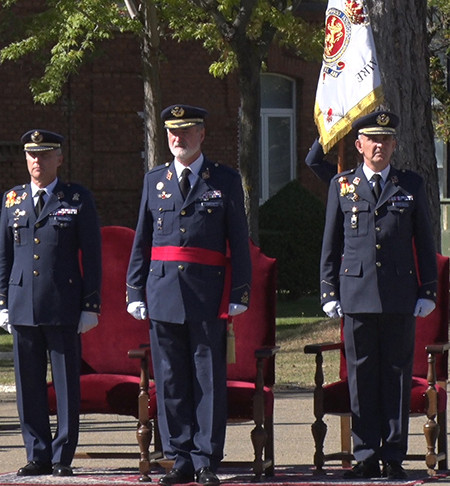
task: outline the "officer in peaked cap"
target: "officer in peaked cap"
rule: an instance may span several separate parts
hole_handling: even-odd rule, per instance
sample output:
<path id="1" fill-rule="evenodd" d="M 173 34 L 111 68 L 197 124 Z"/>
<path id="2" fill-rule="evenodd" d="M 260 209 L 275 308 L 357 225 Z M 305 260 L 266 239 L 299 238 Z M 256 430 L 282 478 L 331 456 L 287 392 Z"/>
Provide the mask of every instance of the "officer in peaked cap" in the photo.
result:
<path id="1" fill-rule="evenodd" d="M 22 135 L 21 141 L 24 145 L 24 150 L 27 152 L 35 152 L 52 150 L 56 149 L 61 148 L 64 139 L 63 136 L 57 133 L 46 130 L 34 129 L 29 131 Z"/>
<path id="2" fill-rule="evenodd" d="M 386 111 L 377 111 L 361 117 L 354 121 L 352 125 L 353 130 L 355 131 L 357 135 L 363 134 L 368 136 L 373 135 L 396 135 L 396 128 L 400 122 L 398 116 L 393 113 Z"/>
<path id="3" fill-rule="evenodd" d="M 101 260 L 100 228 L 93 197 L 82 185 L 63 183 L 56 174 L 63 161 L 62 148 L 63 136 L 47 130 L 32 129 L 21 136 L 31 182 L 17 186 L 6 192 L 3 198 L 0 222 L 0 326 L 12 333 L 14 338 L 14 360 L 18 410 L 28 463 L 17 471 L 18 476 L 34 476 L 48 474 L 67 476 L 72 474 L 71 464 L 78 441 L 79 420 L 81 346 L 79 333 L 86 332 L 96 325 L 100 306 Z M 52 437 L 48 414 L 47 387 L 47 356 L 50 357 L 53 381 L 57 400 L 57 431 Z"/>
<path id="4" fill-rule="evenodd" d="M 204 123 L 205 117 L 207 116 L 207 112 L 205 109 L 188 105 L 171 105 L 163 110 L 161 113 L 161 117 L 164 123 L 164 128 L 168 129 L 185 128 Z"/>
<path id="5" fill-rule="evenodd" d="M 321 300 L 324 312 L 331 318 L 344 317 L 343 331 L 346 355 L 352 417 L 353 453 L 358 463 L 343 475 L 349 479 L 361 479 L 385 477 L 389 480 L 402 480 L 408 477 L 402 465 L 407 453 L 408 425 L 415 337 L 415 318 L 427 316 L 435 307 L 437 288 L 437 263 L 424 180 L 416 172 L 396 169 L 390 162 L 396 146 L 395 135 L 399 120 L 395 114 L 385 111 L 378 111 L 359 118 L 353 124 L 356 136 L 355 145 L 364 162 L 355 169 L 339 173 L 330 181 L 321 257 Z M 384 467 L 380 471 L 380 460 Z"/>
<path id="6" fill-rule="evenodd" d="M 195 481 L 208 486 L 218 486 L 217 468 L 222 460 L 227 417 L 226 404 L 226 317 L 245 311 L 249 304 L 251 266 L 241 178 L 236 170 L 208 160 L 203 154 L 201 147 L 205 134 L 204 120 L 207 112 L 202 108 L 179 104 L 164 109 L 161 114 L 167 132 L 168 144 L 174 158 L 171 163 L 158 166 L 145 175 L 140 211 L 127 276 L 127 310 L 137 319 L 150 318 L 150 339 L 157 394 L 159 428 L 165 457 L 174 460 L 174 468 L 159 480 L 160 486 L 168 486 Z M 227 246 L 231 249 L 231 288 L 224 292 Z"/>

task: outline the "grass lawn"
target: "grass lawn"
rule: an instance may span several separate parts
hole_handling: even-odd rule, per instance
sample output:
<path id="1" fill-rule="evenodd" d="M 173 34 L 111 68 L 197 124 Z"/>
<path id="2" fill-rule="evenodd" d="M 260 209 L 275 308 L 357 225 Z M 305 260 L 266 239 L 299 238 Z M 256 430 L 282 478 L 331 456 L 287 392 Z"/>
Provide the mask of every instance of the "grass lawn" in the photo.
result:
<path id="1" fill-rule="evenodd" d="M 314 384 L 315 360 L 314 355 L 305 355 L 303 349 L 306 344 L 320 342 L 339 340 L 339 321 L 327 319 L 321 310 L 317 296 L 303 298 L 297 301 L 289 302 L 280 300 L 277 304 L 277 344 L 281 347 L 276 356 L 276 383 L 278 387 L 291 387 L 312 388 Z M 339 352 L 330 352 L 325 356 L 324 361 L 325 382 L 331 382 L 338 379 Z M 0 360 L 0 385 L 14 385 L 14 380 L 13 368 L 11 360 Z M 12 351 L 12 337 L 4 331 L 0 329 L 0 352 Z"/>

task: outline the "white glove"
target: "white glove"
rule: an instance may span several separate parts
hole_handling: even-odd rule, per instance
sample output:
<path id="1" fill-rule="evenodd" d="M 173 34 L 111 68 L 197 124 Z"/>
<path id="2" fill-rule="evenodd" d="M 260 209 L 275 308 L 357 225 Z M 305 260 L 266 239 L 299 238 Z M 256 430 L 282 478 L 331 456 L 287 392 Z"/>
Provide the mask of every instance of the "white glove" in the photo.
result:
<path id="1" fill-rule="evenodd" d="M 414 312 L 414 316 L 417 317 L 425 317 L 427 316 L 435 309 L 436 305 L 434 301 L 430 299 L 420 298 L 417 301 Z"/>
<path id="2" fill-rule="evenodd" d="M 229 306 L 228 315 L 231 316 L 235 316 L 240 314 L 246 311 L 248 308 L 247 306 L 240 304 L 234 304 L 230 303 Z"/>
<path id="3" fill-rule="evenodd" d="M 10 324 L 9 323 L 9 314 L 7 309 L 4 309 L 0 311 L 0 327 L 4 329 L 10 334 L 12 333 L 12 329 Z"/>
<path id="4" fill-rule="evenodd" d="M 127 312 L 131 314 L 135 319 L 140 320 L 145 320 L 147 317 L 147 310 L 144 302 L 138 301 L 134 302 L 132 302 L 128 304 L 127 308 Z"/>
<path id="5" fill-rule="evenodd" d="M 343 316 L 343 314 L 341 306 L 340 301 L 334 300 L 335 301 L 330 301 L 324 304 L 322 308 L 329 318 L 339 318 Z"/>
<path id="6" fill-rule="evenodd" d="M 98 325 L 98 314 L 94 312 L 84 311 L 81 312 L 79 323 L 78 326 L 78 334 L 87 332 Z"/>

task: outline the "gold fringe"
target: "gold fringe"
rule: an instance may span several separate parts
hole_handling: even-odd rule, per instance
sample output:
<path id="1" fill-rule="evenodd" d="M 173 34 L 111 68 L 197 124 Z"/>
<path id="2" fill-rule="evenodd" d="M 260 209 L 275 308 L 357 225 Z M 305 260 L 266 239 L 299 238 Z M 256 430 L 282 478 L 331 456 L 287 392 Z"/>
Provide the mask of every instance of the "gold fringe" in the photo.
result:
<path id="1" fill-rule="evenodd" d="M 325 125 L 323 119 L 323 115 L 316 100 L 314 111 L 314 119 L 320 135 L 319 142 L 321 143 L 324 153 L 326 153 L 341 139 L 351 131 L 351 126 L 353 121 L 358 118 L 373 111 L 383 100 L 383 93 L 380 85 L 371 92 L 345 114 L 338 122 L 334 124 L 329 132 L 325 129 Z"/>

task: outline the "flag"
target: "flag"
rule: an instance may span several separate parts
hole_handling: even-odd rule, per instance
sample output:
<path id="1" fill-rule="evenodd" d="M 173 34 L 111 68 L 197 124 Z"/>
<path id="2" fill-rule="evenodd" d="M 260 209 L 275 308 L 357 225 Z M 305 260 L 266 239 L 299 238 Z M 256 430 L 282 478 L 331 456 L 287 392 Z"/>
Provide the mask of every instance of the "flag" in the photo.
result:
<path id="1" fill-rule="evenodd" d="M 325 153 L 351 130 L 351 123 L 357 118 L 372 111 L 382 100 L 381 80 L 372 32 L 364 0 L 355 1 L 351 0 L 329 0 L 326 13 L 325 30 L 325 40 L 323 60 L 317 87 L 314 114 L 314 119 L 319 132 L 321 144 Z"/>

